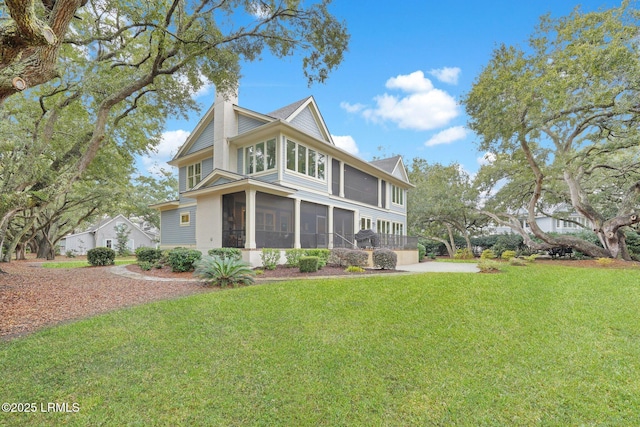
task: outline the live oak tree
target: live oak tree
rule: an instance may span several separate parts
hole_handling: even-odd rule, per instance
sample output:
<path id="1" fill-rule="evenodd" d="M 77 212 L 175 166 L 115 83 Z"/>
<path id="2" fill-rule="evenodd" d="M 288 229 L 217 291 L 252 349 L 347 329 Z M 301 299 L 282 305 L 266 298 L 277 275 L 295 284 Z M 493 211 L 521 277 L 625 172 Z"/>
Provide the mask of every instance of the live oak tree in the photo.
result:
<path id="1" fill-rule="evenodd" d="M 640 222 L 638 211 L 640 199 L 639 147 L 640 101 L 640 52 L 639 13 L 634 2 L 624 0 L 620 7 L 589 13 L 576 9 L 568 17 L 555 19 L 545 16 L 531 39 L 528 50 L 502 45 L 494 51 L 492 58 L 477 79 L 464 101 L 470 118 L 469 127 L 481 137 L 480 149 L 494 154 L 496 160 L 479 172 L 478 179 L 482 181 L 488 197 L 484 212 L 499 223 L 510 226 L 534 247 L 541 248 L 560 245 L 570 246 L 590 256 L 629 259 L 623 230 Z M 590 221 L 602 247 L 575 236 L 557 236 L 542 232 L 535 220 L 535 214 L 549 212 L 549 206 L 565 203 Z M 519 208 L 523 209 L 532 233 L 540 240 L 536 243 L 528 237 L 517 218 Z"/>
<path id="2" fill-rule="evenodd" d="M 67 0 L 63 1 L 51 0 L 5 0 L 0 2 L 0 17 L 5 19 L 0 26 L 0 104 L 8 97 L 13 94 L 49 81 L 57 76 L 56 65 L 63 39 L 76 12 L 88 0 Z"/>
<path id="3" fill-rule="evenodd" d="M 159 142 L 165 119 L 169 116 L 185 116 L 186 112 L 196 107 L 192 95 L 206 84 L 214 84 L 218 92 L 227 93 L 237 87 L 242 62 L 257 60 L 267 51 L 278 58 L 302 53 L 302 67 L 308 83 L 323 82 L 341 61 L 349 39 L 344 23 L 339 22 L 328 10 L 330 0 L 311 2 L 295 1 L 237 1 L 181 0 L 150 2 L 132 2 L 121 0 L 93 0 L 78 8 L 82 2 L 51 2 L 53 9 L 42 16 L 48 16 L 70 5 L 75 7 L 66 35 L 55 38 L 61 43 L 55 68 L 57 77 L 49 82 L 24 92 L 21 97 L 11 97 L 0 106 L 0 115 L 5 119 L 0 125 L 0 179 L 3 183 L 0 195 L 0 246 L 7 242 L 7 231 L 12 220 L 34 206 L 41 209 L 69 190 L 83 176 L 100 153 L 107 150 L 130 156 L 147 152 Z M 17 160 L 33 159 L 34 169 L 21 175 Z M 22 105 L 8 104 L 13 99 L 32 103 L 29 111 L 25 112 Z M 26 135 L 18 131 L 35 123 Z M 32 13 L 27 6 L 23 13 Z"/>
<path id="4" fill-rule="evenodd" d="M 409 173 L 409 181 L 416 186 L 410 193 L 408 200 L 407 212 L 408 228 L 412 234 L 422 236 L 444 244 L 448 253 L 452 258 L 456 251 L 455 237 L 460 236 L 464 238 L 468 249 L 472 250 L 470 236 L 477 231 L 485 221 L 476 211 L 478 195 L 468 174 L 457 164 L 445 165 L 437 164 L 430 164 L 424 159 L 414 158 Z"/>

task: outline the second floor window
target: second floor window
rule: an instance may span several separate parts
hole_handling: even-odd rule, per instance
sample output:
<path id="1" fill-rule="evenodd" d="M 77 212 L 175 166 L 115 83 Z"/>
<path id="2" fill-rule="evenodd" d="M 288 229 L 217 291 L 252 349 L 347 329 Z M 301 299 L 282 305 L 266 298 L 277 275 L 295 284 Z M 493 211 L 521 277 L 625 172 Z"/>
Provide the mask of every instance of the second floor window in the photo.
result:
<path id="1" fill-rule="evenodd" d="M 276 168 L 276 139 L 272 139 L 265 142 L 261 142 L 244 148 L 245 156 L 245 174 L 249 175 L 250 174 L 258 173 L 274 169 Z"/>
<path id="2" fill-rule="evenodd" d="M 201 180 L 201 163 L 196 163 L 191 165 L 187 166 L 187 189 L 191 189 L 197 185 Z"/>
<path id="3" fill-rule="evenodd" d="M 322 180 L 325 180 L 325 167 L 326 157 L 324 154 L 290 140 L 287 140 L 287 145 L 286 150 L 287 154 L 286 167 L 289 170 L 293 171 Z"/>
<path id="4" fill-rule="evenodd" d="M 394 185 L 392 185 L 392 203 L 399 205 L 404 205 L 404 190 L 401 188 Z"/>

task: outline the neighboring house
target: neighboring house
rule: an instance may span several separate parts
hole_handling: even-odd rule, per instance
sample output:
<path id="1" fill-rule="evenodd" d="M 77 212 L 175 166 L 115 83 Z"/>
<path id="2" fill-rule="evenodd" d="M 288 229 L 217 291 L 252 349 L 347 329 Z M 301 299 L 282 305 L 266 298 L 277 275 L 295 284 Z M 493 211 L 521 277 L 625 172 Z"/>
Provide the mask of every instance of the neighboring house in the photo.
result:
<path id="1" fill-rule="evenodd" d="M 214 104 L 200 121 L 169 164 L 179 168 L 179 200 L 154 205 L 161 213 L 161 248 L 192 247 L 206 253 L 210 248 L 229 247 L 243 248 L 243 258 L 255 265 L 260 264 L 260 248 L 317 248 L 352 247 L 355 242 L 354 236 L 360 229 L 372 229 L 381 235 L 381 242 L 394 249 L 404 249 L 417 244 L 406 237 L 407 190 L 413 187 L 408 181 L 407 173 L 400 157 L 368 162 L 350 154 L 335 145 L 312 96 L 267 114 L 260 113 L 237 106 L 237 94 L 227 98 L 217 94 Z M 399 264 L 417 261 L 417 252 L 413 249 L 405 262 L 399 256 Z"/>
<path id="2" fill-rule="evenodd" d="M 113 218 L 107 218 L 92 226 L 86 231 L 69 235 L 62 239 L 59 245 L 62 253 L 69 251 L 73 251 L 76 255 L 85 255 L 87 251 L 96 247 L 108 247 L 115 250 L 117 242 L 117 233 L 115 228 L 121 224 L 125 224 L 130 232 L 127 244 L 128 248 L 132 251 L 140 247 L 155 247 L 157 244 L 157 236 L 151 233 L 146 232 L 140 229 L 140 227 L 122 215 L 118 215 Z"/>
<path id="3" fill-rule="evenodd" d="M 592 231 L 592 225 L 590 221 L 582 215 L 577 213 L 569 206 L 563 204 L 550 208 L 548 214 L 553 216 L 537 214 L 535 219 L 538 226 L 544 233 L 557 233 L 561 234 L 574 233 L 585 230 Z M 525 231 L 530 233 L 531 229 L 528 223 L 526 212 L 524 211 L 519 215 L 521 225 Z M 503 226 L 496 226 L 492 231 L 497 234 L 508 233 L 514 233 L 511 228 Z"/>

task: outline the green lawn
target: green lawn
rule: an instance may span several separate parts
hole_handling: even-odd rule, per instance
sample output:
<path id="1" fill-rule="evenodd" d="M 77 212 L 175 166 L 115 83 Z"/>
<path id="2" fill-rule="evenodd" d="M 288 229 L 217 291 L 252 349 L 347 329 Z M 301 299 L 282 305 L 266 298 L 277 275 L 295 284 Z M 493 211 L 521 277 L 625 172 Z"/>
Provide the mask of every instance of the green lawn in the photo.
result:
<path id="1" fill-rule="evenodd" d="M 632 270 L 598 270 L 535 266 L 507 267 L 501 274 L 443 274 L 302 281 L 262 285 L 205 294 L 128 309 L 47 330 L 22 339 L 0 343 L 1 401 L 8 402 L 65 402 L 79 404 L 79 413 L 0 414 L 0 425 L 71 425 L 356 426 L 463 425 L 467 426 L 544 425 L 638 425 L 640 413 L 640 272 Z"/>
<path id="2" fill-rule="evenodd" d="M 89 267 L 90 265 L 85 257 L 84 259 L 70 261 L 50 262 L 43 262 L 41 267 L 48 268 L 74 268 Z M 121 258 L 115 258 L 115 265 L 122 265 L 133 264 L 137 262 L 137 259 L 134 257 L 125 257 Z"/>

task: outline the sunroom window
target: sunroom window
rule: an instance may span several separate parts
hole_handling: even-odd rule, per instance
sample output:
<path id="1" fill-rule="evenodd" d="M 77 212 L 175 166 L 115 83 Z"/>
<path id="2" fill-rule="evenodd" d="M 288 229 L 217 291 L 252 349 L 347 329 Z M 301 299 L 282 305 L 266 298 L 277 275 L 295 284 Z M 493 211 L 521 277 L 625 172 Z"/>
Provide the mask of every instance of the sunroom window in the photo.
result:
<path id="1" fill-rule="evenodd" d="M 322 180 L 325 180 L 325 168 L 326 156 L 322 153 L 290 140 L 287 140 L 287 154 L 286 165 L 287 169 L 293 171 L 315 178 Z"/>
<path id="2" fill-rule="evenodd" d="M 272 139 L 265 142 L 265 141 L 249 146 L 245 147 L 244 151 L 245 155 L 245 173 L 248 175 L 275 169 L 276 165 L 276 139 Z"/>

